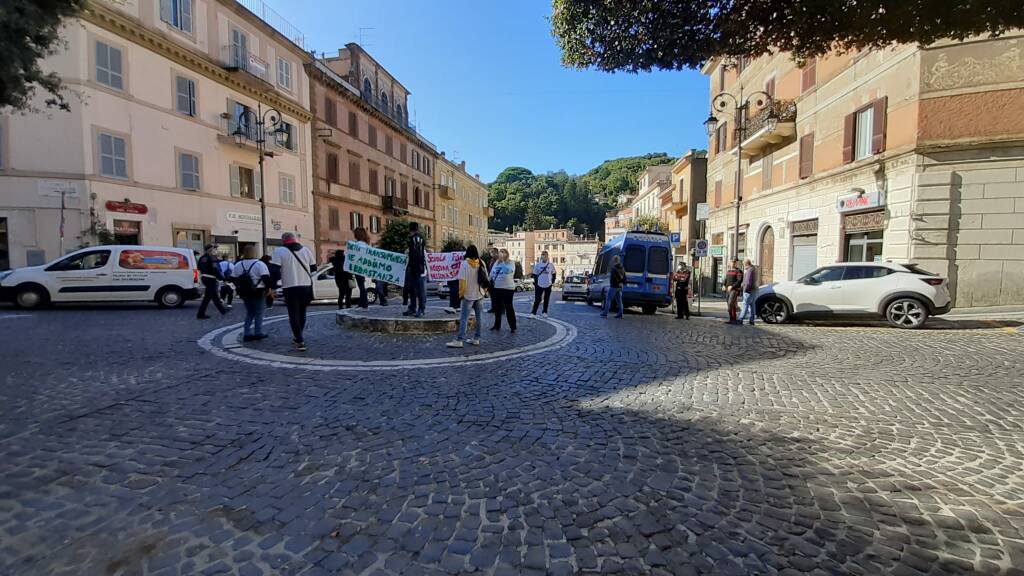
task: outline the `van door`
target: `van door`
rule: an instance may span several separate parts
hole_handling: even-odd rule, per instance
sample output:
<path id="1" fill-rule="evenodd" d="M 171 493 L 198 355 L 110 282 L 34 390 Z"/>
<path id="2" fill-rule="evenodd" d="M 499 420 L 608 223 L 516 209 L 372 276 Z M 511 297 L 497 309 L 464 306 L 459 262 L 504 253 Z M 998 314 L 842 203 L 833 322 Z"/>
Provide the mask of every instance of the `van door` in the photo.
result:
<path id="1" fill-rule="evenodd" d="M 70 302 L 104 300 L 109 299 L 109 290 L 111 283 L 111 249 L 95 249 L 78 252 L 45 268 L 51 277 L 56 292 L 51 295 L 54 302 L 66 301 Z"/>
<path id="2" fill-rule="evenodd" d="M 645 273 L 646 269 L 647 250 L 644 245 L 637 243 L 625 245 L 623 252 L 623 264 L 626 274 L 626 282 L 624 295 L 630 292 L 639 292 L 645 290 L 646 277 Z"/>
<path id="3" fill-rule="evenodd" d="M 140 247 L 120 249 L 113 268 L 111 292 L 115 292 L 109 299 L 146 301 L 153 300 L 160 289 L 167 286 L 177 286 L 183 289 L 187 289 L 193 286 L 190 260 L 186 253 L 170 250 Z"/>
<path id="4" fill-rule="evenodd" d="M 657 296 L 670 297 L 671 252 L 667 246 L 653 245 L 648 247 L 647 252 L 647 261 L 645 282 L 648 293 Z"/>

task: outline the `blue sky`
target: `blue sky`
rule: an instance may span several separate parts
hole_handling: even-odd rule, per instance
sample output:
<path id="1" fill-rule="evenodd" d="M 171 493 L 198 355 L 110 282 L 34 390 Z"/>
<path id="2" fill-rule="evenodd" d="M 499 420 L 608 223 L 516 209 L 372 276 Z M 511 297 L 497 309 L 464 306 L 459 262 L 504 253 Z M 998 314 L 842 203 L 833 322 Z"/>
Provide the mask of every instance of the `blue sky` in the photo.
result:
<path id="1" fill-rule="evenodd" d="M 551 10 L 549 0 L 437 0 L 430 2 L 407 0 L 267 0 L 268 4 L 304 33 L 308 49 L 331 52 L 351 41 L 360 42 L 379 61 L 412 92 L 410 114 L 424 135 L 452 158 L 467 161 L 467 169 L 489 183 L 505 166 L 524 166 L 536 172 L 564 169 L 571 173 L 583 173 L 606 159 L 650 152 L 666 152 L 676 157 L 690 148 L 707 148 L 702 123 L 707 116 L 707 81 L 698 71 L 612 74 L 563 68 L 547 19 Z"/>

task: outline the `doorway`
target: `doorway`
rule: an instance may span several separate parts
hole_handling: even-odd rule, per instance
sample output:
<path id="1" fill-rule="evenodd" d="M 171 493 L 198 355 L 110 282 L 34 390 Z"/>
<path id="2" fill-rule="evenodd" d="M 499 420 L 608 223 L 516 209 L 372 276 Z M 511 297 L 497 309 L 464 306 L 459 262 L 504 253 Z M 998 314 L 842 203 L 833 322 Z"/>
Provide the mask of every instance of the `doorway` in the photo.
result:
<path id="1" fill-rule="evenodd" d="M 760 242 L 759 265 L 759 285 L 769 284 L 773 281 L 774 253 L 774 233 L 771 226 L 765 228 Z"/>
<path id="2" fill-rule="evenodd" d="M 115 243 L 121 245 L 141 245 L 141 222 L 125 220 L 119 220 L 115 219 L 113 222 Z"/>

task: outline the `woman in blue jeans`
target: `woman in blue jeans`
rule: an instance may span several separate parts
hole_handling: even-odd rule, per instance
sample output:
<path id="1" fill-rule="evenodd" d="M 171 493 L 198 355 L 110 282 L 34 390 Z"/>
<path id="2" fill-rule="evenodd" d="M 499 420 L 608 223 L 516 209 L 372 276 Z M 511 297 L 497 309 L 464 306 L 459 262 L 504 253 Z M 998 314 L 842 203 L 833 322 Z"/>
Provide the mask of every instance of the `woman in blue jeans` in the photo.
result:
<path id="1" fill-rule="evenodd" d="M 461 312 L 458 337 L 454 341 L 447 343 L 447 347 L 454 348 L 463 348 L 465 341 L 476 346 L 480 345 L 484 293 L 486 288 L 487 280 L 486 269 L 479 257 L 478 249 L 472 244 L 466 248 L 465 257 L 460 266 L 459 275 L 459 292 L 461 299 Z M 475 324 L 474 337 L 470 340 L 466 338 L 469 315 L 471 308 L 475 316 Z"/>
<path id="2" fill-rule="evenodd" d="M 243 328 L 243 341 L 250 341 L 263 339 L 267 337 L 263 330 L 263 319 L 268 291 L 272 284 L 270 271 L 267 265 L 256 257 L 257 253 L 257 245 L 249 245 L 244 248 L 242 259 L 236 262 L 230 274 L 238 287 L 239 295 L 244 304 L 246 312 Z M 246 281 L 240 280 L 247 274 L 250 280 Z"/>

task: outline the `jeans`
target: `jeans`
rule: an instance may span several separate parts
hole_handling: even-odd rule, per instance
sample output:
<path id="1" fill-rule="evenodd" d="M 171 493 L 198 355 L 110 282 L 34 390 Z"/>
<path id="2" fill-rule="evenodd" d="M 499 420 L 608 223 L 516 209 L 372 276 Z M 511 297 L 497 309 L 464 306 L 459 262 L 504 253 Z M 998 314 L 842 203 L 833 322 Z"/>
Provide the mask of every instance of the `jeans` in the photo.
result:
<path id="1" fill-rule="evenodd" d="M 492 289 L 491 293 L 493 297 L 493 308 L 495 316 L 494 329 L 500 330 L 503 314 L 507 319 L 510 330 L 514 332 L 517 328 L 517 322 L 513 303 L 515 293 L 515 289 Z"/>
<path id="2" fill-rule="evenodd" d="M 461 303 L 461 312 L 458 337 L 456 339 L 460 341 L 465 339 L 466 331 L 470 310 L 473 310 L 475 318 L 475 324 L 474 339 L 480 340 L 481 335 L 481 331 L 483 308 L 483 303 L 482 299 L 474 300 L 463 299 Z"/>
<path id="3" fill-rule="evenodd" d="M 306 322 L 306 314 L 307 308 L 312 299 L 312 286 L 296 286 L 283 289 L 284 296 L 289 318 L 290 327 L 293 333 L 293 337 L 296 342 L 304 342 L 303 333 Z"/>
<path id="4" fill-rule="evenodd" d="M 532 313 L 535 315 L 543 299 L 543 312 L 546 313 L 548 312 L 550 297 L 552 290 L 551 286 L 544 288 L 539 286 L 535 286 L 535 298 L 532 309 Z"/>
<path id="5" fill-rule="evenodd" d="M 212 278 L 202 278 L 202 283 L 204 287 L 204 294 L 197 315 L 199 317 L 205 316 L 209 303 L 212 301 L 221 314 L 226 314 L 227 310 L 219 297 L 219 290 L 217 280 Z"/>
<path id="6" fill-rule="evenodd" d="M 410 289 L 409 300 L 409 306 L 408 311 L 414 313 L 421 314 L 425 312 L 426 302 L 426 276 L 417 276 L 407 280 L 406 282 Z"/>
<path id="7" fill-rule="evenodd" d="M 447 283 L 449 294 L 449 307 L 457 310 L 460 306 L 459 285 L 459 280 L 452 280 Z"/>
<path id="8" fill-rule="evenodd" d="M 264 291 L 260 290 L 257 296 L 242 298 L 246 313 L 243 328 L 243 332 L 244 336 L 263 335 L 263 321 L 266 304 L 266 297 Z"/>
<path id="9" fill-rule="evenodd" d="M 746 319 L 749 312 L 749 320 L 750 324 L 754 324 L 755 312 L 755 294 L 744 292 L 742 298 L 742 313 L 738 319 L 741 323 Z"/>
<path id="10" fill-rule="evenodd" d="M 359 292 L 359 307 L 364 308 L 368 308 L 367 290 L 365 286 L 365 277 L 356 275 L 355 278 L 356 282 Z"/>
<path id="11" fill-rule="evenodd" d="M 622 317 L 624 308 L 622 298 L 622 287 L 610 287 L 606 295 L 603 308 L 602 316 L 607 316 L 611 306 L 611 303 L 614 299 L 618 305 L 618 310 L 617 317 Z"/>

